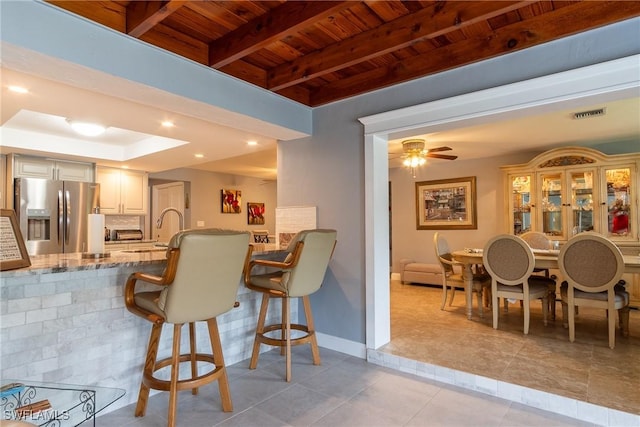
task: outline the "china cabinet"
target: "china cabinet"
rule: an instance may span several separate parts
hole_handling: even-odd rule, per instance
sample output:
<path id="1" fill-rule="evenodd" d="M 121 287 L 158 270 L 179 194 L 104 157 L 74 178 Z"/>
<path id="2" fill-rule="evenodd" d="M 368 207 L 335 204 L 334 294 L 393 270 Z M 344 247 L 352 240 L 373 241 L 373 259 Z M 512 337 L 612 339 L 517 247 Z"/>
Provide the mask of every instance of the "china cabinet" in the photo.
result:
<path id="1" fill-rule="evenodd" d="M 638 199 L 640 153 L 617 155 L 607 155 L 592 149 L 580 147 L 567 147 L 548 151 L 536 157 L 526 164 L 503 167 L 505 190 L 506 223 L 508 232 L 516 235 L 529 231 L 543 231 L 551 240 L 565 241 L 575 234 L 587 231 L 599 232 L 621 244 L 638 244 Z"/>

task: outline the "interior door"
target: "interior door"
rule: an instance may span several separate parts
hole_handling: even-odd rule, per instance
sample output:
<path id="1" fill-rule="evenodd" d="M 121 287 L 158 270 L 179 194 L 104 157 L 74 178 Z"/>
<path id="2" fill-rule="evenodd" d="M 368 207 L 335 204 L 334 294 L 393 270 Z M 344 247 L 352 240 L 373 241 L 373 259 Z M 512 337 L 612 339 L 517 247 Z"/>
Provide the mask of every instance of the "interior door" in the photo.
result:
<path id="1" fill-rule="evenodd" d="M 181 212 L 184 217 L 185 201 L 184 197 L 185 193 L 183 182 L 171 182 L 171 183 L 152 185 L 152 212 L 151 235 L 159 242 L 168 242 L 173 235 L 179 231 L 179 216 L 174 212 L 168 212 L 163 219 L 162 227 L 159 230 L 156 225 L 161 212 L 166 208 L 171 207 L 175 208 Z"/>

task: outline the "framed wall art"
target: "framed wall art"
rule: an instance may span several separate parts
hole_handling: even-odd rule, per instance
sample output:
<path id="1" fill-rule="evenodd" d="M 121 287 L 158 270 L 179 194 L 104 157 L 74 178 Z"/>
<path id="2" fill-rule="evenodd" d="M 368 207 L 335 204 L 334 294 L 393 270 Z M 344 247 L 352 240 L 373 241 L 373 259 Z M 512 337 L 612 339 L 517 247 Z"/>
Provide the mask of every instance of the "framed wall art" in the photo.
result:
<path id="1" fill-rule="evenodd" d="M 248 202 L 247 205 L 247 223 L 251 225 L 265 225 L 265 219 L 264 215 L 265 211 L 265 207 L 264 203 Z"/>
<path id="2" fill-rule="evenodd" d="M 10 209 L 1 209 L 0 220 L 0 271 L 9 270 L 31 266 L 31 262 L 18 224 L 15 212 Z"/>
<path id="3" fill-rule="evenodd" d="M 460 178 L 415 182 L 416 202 L 416 229 L 421 230 L 471 229 L 477 229 L 476 196 L 476 176 Z"/>
<path id="4" fill-rule="evenodd" d="M 221 189 L 221 213 L 241 213 L 241 190 L 237 190 Z"/>

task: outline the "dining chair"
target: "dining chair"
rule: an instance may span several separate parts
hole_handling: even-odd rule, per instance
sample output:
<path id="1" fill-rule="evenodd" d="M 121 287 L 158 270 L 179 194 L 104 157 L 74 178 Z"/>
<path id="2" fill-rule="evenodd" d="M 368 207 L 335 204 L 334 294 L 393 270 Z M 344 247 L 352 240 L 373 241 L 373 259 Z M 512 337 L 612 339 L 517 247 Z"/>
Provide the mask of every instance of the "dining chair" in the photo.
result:
<path id="1" fill-rule="evenodd" d="M 250 232 L 213 229 L 193 229 L 176 233 L 169 242 L 167 252 L 167 265 L 160 277 L 141 272 L 131 273 L 125 285 L 124 295 L 126 308 L 132 313 L 152 323 L 152 325 L 135 414 L 140 417 L 145 415 L 150 388 L 169 392 L 168 426 L 175 425 L 177 406 L 177 391 L 191 389 L 193 394 L 197 394 L 198 388 L 217 380 L 223 411 L 228 412 L 233 410 L 228 381 L 216 318 L 236 306 L 237 291 L 242 278 L 243 269 L 247 266 L 251 255 Z M 164 323 L 173 324 L 172 356 L 156 361 L 162 330 Z M 197 321 L 206 321 L 212 354 L 196 352 L 196 325 Z M 184 324 L 189 324 L 190 352 L 182 355 L 180 349 L 181 331 Z M 191 378 L 180 379 L 179 370 L 181 362 L 189 362 L 191 366 Z M 160 369 L 170 367 L 170 379 L 164 379 L 161 373 L 154 375 Z M 213 367 L 203 374 L 198 374 L 198 365 L 209 364 Z M 136 293 L 136 284 L 144 282 L 142 290 Z M 158 286 L 160 290 L 147 290 L 152 285 Z"/>
<path id="2" fill-rule="evenodd" d="M 499 298 L 505 298 L 505 308 L 507 308 L 509 300 L 523 300 L 524 324 L 524 334 L 528 334 L 530 321 L 530 301 L 537 299 L 542 299 L 543 323 L 547 326 L 548 302 L 548 289 L 547 284 L 540 281 L 540 276 L 532 275 L 535 263 L 534 256 L 532 250 L 524 240 L 517 236 L 505 234 L 493 237 L 488 241 L 483 250 L 483 263 L 491 278 L 491 283 L 493 318 L 493 328 L 498 329 L 499 305 Z"/>
<path id="3" fill-rule="evenodd" d="M 291 346 L 309 343 L 311 347 L 313 364 L 318 366 L 321 362 L 316 337 L 309 295 L 317 291 L 321 286 L 336 244 L 337 231 L 326 229 L 302 230 L 294 236 L 287 249 L 288 254 L 283 262 L 263 259 L 252 260 L 245 271 L 244 279 L 246 288 L 263 293 L 249 369 L 257 368 L 261 344 L 280 347 L 284 351 L 286 368 L 285 378 L 288 383 L 291 379 Z M 291 299 L 301 298 L 305 314 L 306 325 L 291 323 L 290 312 Z M 281 302 L 281 322 L 276 324 L 265 325 L 269 303 L 272 298 L 279 298 Z M 258 266 L 277 269 L 277 271 L 261 274 L 251 274 L 253 269 Z M 292 339 L 292 330 L 300 331 L 301 335 Z M 280 331 L 280 338 L 276 338 L 272 331 Z"/>
<path id="4" fill-rule="evenodd" d="M 461 268 L 461 264 L 453 260 L 448 243 L 441 233 L 436 232 L 433 238 L 435 253 L 441 267 L 442 275 L 442 292 L 441 310 L 445 310 L 448 292 L 451 291 L 448 305 L 451 306 L 455 295 L 456 288 L 461 289 L 465 288 L 466 282 L 463 276 Z M 484 298 L 489 296 L 491 289 L 491 285 L 490 276 L 481 272 L 477 272 L 473 277 L 472 286 L 472 291 L 476 293 L 477 297 L 479 316 L 484 318 L 484 312 L 483 307 L 490 298 Z"/>
<path id="5" fill-rule="evenodd" d="M 575 342 L 575 307 L 589 307 L 605 309 L 607 314 L 609 346 L 612 350 L 615 346 L 615 312 L 618 311 L 620 327 L 623 336 L 628 336 L 629 330 L 629 293 L 621 286 L 616 286 L 624 272 L 624 259 L 619 248 L 612 241 L 597 233 L 585 232 L 573 237 L 561 248 L 559 256 L 559 268 L 565 280 L 561 286 L 561 295 L 563 318 L 563 326 L 569 327 L 569 341 Z"/>
<path id="6" fill-rule="evenodd" d="M 556 283 L 557 276 L 550 274 L 549 269 L 543 268 L 534 268 L 533 273 L 543 273 L 543 278 L 537 280 L 547 283 L 549 294 L 548 298 L 549 310 L 552 320 L 555 320 L 557 289 L 557 281 Z M 536 231 L 529 231 L 519 235 L 532 249 L 547 250 L 551 249 L 552 244 L 546 234 Z"/>

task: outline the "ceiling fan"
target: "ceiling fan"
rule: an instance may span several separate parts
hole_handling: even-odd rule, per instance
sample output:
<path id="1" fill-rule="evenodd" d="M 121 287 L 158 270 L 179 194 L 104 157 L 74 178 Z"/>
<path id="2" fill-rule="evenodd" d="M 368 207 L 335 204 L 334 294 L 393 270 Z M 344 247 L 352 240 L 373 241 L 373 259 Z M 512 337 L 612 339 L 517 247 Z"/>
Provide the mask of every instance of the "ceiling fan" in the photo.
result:
<path id="1" fill-rule="evenodd" d="M 421 139 L 409 139 L 402 142 L 402 152 L 403 164 L 411 169 L 413 175 L 415 179 L 416 168 L 425 164 L 427 158 L 435 158 L 449 160 L 454 160 L 458 157 L 453 155 L 439 154 L 438 152 L 451 150 L 451 148 L 445 146 L 426 149 L 425 146 L 425 140 Z"/>
<path id="2" fill-rule="evenodd" d="M 458 157 L 454 155 L 438 154 L 437 152 L 453 150 L 449 147 L 444 146 L 425 149 L 425 140 L 421 139 L 409 139 L 402 142 L 403 153 L 402 158 L 409 159 L 412 157 L 434 158 L 450 160 L 454 160 Z"/>

